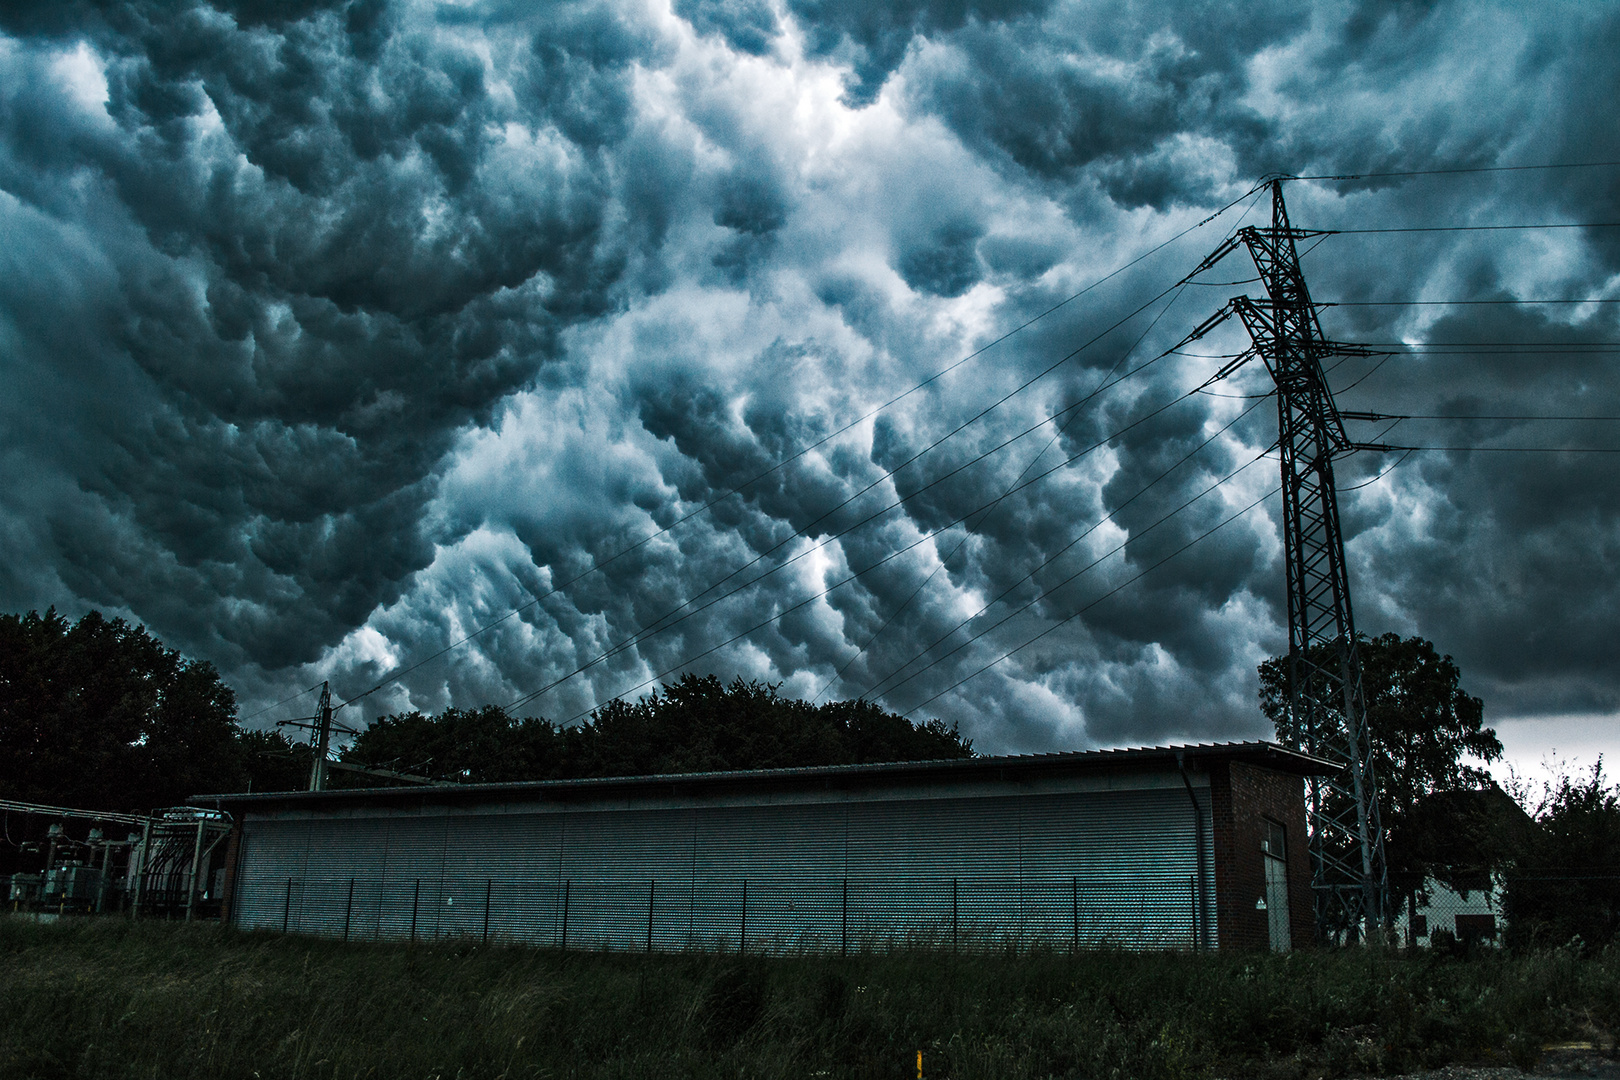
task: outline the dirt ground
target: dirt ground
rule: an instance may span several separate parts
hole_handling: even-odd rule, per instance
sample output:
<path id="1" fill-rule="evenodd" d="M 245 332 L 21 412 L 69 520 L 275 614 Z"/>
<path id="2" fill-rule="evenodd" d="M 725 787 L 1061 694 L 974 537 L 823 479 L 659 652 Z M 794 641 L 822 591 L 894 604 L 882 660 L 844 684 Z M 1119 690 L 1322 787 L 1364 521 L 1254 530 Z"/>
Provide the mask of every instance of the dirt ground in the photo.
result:
<path id="1" fill-rule="evenodd" d="M 1532 1072 L 1527 1074 L 1517 1068 L 1496 1066 L 1484 1067 L 1455 1066 L 1427 1072 L 1408 1074 L 1393 1080 L 1521 1080 L 1525 1076 L 1556 1078 L 1599 1078 L 1603 1080 L 1620 1080 L 1620 1062 L 1589 1045 L 1570 1045 L 1547 1049 Z"/>

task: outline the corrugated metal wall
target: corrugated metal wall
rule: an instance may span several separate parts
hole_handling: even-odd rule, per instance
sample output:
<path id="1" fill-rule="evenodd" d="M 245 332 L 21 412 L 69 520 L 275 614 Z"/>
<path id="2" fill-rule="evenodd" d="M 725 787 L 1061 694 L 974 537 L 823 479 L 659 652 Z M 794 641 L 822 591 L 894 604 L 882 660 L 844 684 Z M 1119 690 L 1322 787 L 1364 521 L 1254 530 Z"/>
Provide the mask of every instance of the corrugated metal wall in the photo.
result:
<path id="1" fill-rule="evenodd" d="M 1209 788 L 1198 788 L 1205 853 L 1200 867 L 1191 805 L 1178 780 L 1175 787 L 1059 793 L 645 808 L 583 809 L 534 804 L 328 814 L 250 814 L 245 818 L 233 916 L 239 926 L 360 939 L 461 936 L 488 937 L 559 947 L 674 950 L 831 951 L 909 944 L 969 948 L 1024 944 L 1187 948 L 1215 941 Z"/>

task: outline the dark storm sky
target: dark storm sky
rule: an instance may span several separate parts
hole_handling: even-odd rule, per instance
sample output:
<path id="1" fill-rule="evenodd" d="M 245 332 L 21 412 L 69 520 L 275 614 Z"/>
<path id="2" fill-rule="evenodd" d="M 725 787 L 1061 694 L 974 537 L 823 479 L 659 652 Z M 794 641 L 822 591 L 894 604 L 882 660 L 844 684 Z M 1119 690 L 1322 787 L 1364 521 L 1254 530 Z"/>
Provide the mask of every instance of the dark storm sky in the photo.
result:
<path id="1" fill-rule="evenodd" d="M 1251 198 L 895 404 L 879 406 L 1243 196 L 1260 177 L 1620 160 L 1620 7 L 1569 3 L 1073 3 L 1033 0 L 737 0 L 420 4 L 37 4 L 0 14 L 0 544 L 0 608 L 120 613 L 222 670 L 251 712 L 326 677 L 344 699 L 538 597 L 523 613 L 379 691 L 347 715 L 512 702 L 574 671 L 676 610 L 683 615 L 521 707 L 561 721 L 672 670 L 764 679 L 799 697 L 877 695 L 889 708 L 955 721 L 987 751 L 1259 736 L 1254 667 L 1286 644 L 1275 498 L 1179 550 L 1272 490 L 1276 417 L 1259 367 L 1188 397 L 1244 340 L 1235 325 L 1140 370 L 1233 295 L 1258 288 L 1242 253 L 1109 329 L 1173 285 L 1237 226 L 1267 221 L 1270 207 Z M 1340 466 L 1359 627 L 1426 636 L 1457 658 L 1492 719 L 1620 710 L 1617 457 L 1428 451 L 1406 457 L 1358 455 Z M 1327 332 L 1348 341 L 1458 344 L 1342 363 L 1331 376 L 1344 408 L 1410 415 L 1620 416 L 1619 354 L 1545 348 L 1620 340 L 1615 305 L 1392 305 L 1326 309 Z M 1315 296 L 1340 301 L 1620 298 L 1620 228 L 1336 235 L 1304 256 Z M 1291 183 L 1294 222 L 1311 228 L 1620 221 L 1620 167 Z M 1383 438 L 1421 446 L 1620 446 L 1620 425 L 1600 420 L 1407 420 Z M 688 515 L 784 459 L 743 493 Z M 1482 356 L 1479 341 L 1535 346 Z"/>

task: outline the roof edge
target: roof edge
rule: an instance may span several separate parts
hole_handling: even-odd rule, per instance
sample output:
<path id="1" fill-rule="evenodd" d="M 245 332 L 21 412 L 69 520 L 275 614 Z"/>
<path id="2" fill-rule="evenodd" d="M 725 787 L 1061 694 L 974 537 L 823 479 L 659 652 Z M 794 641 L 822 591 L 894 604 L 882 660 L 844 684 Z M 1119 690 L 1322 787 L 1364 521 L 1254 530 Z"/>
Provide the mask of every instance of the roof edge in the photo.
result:
<path id="1" fill-rule="evenodd" d="M 530 781 L 374 788 L 314 792 L 310 791 L 202 794 L 188 799 L 189 804 L 214 807 L 328 803 L 347 804 L 400 799 L 433 802 L 482 801 L 499 797 L 574 798 L 597 792 L 675 786 L 691 789 L 770 785 L 774 783 L 839 782 L 865 785 L 863 781 L 914 780 L 959 775 L 965 779 L 991 772 L 1006 780 L 1009 772 L 1089 771 L 1214 760 L 1241 761 L 1300 776 L 1325 775 L 1338 770 L 1332 763 L 1271 741 L 1155 746 L 1034 754 L 846 765 Z"/>

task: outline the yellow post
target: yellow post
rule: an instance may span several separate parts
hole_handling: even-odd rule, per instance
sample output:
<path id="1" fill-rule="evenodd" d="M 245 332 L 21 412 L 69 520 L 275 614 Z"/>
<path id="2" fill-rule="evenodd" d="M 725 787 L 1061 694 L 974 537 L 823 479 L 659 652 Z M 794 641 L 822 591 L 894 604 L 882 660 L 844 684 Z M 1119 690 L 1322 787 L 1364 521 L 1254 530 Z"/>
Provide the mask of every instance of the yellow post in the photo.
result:
<path id="1" fill-rule="evenodd" d="M 919 1049 L 916 1056 L 916 1070 L 917 1080 L 922 1080 L 923 1076 L 923 1052 Z"/>

